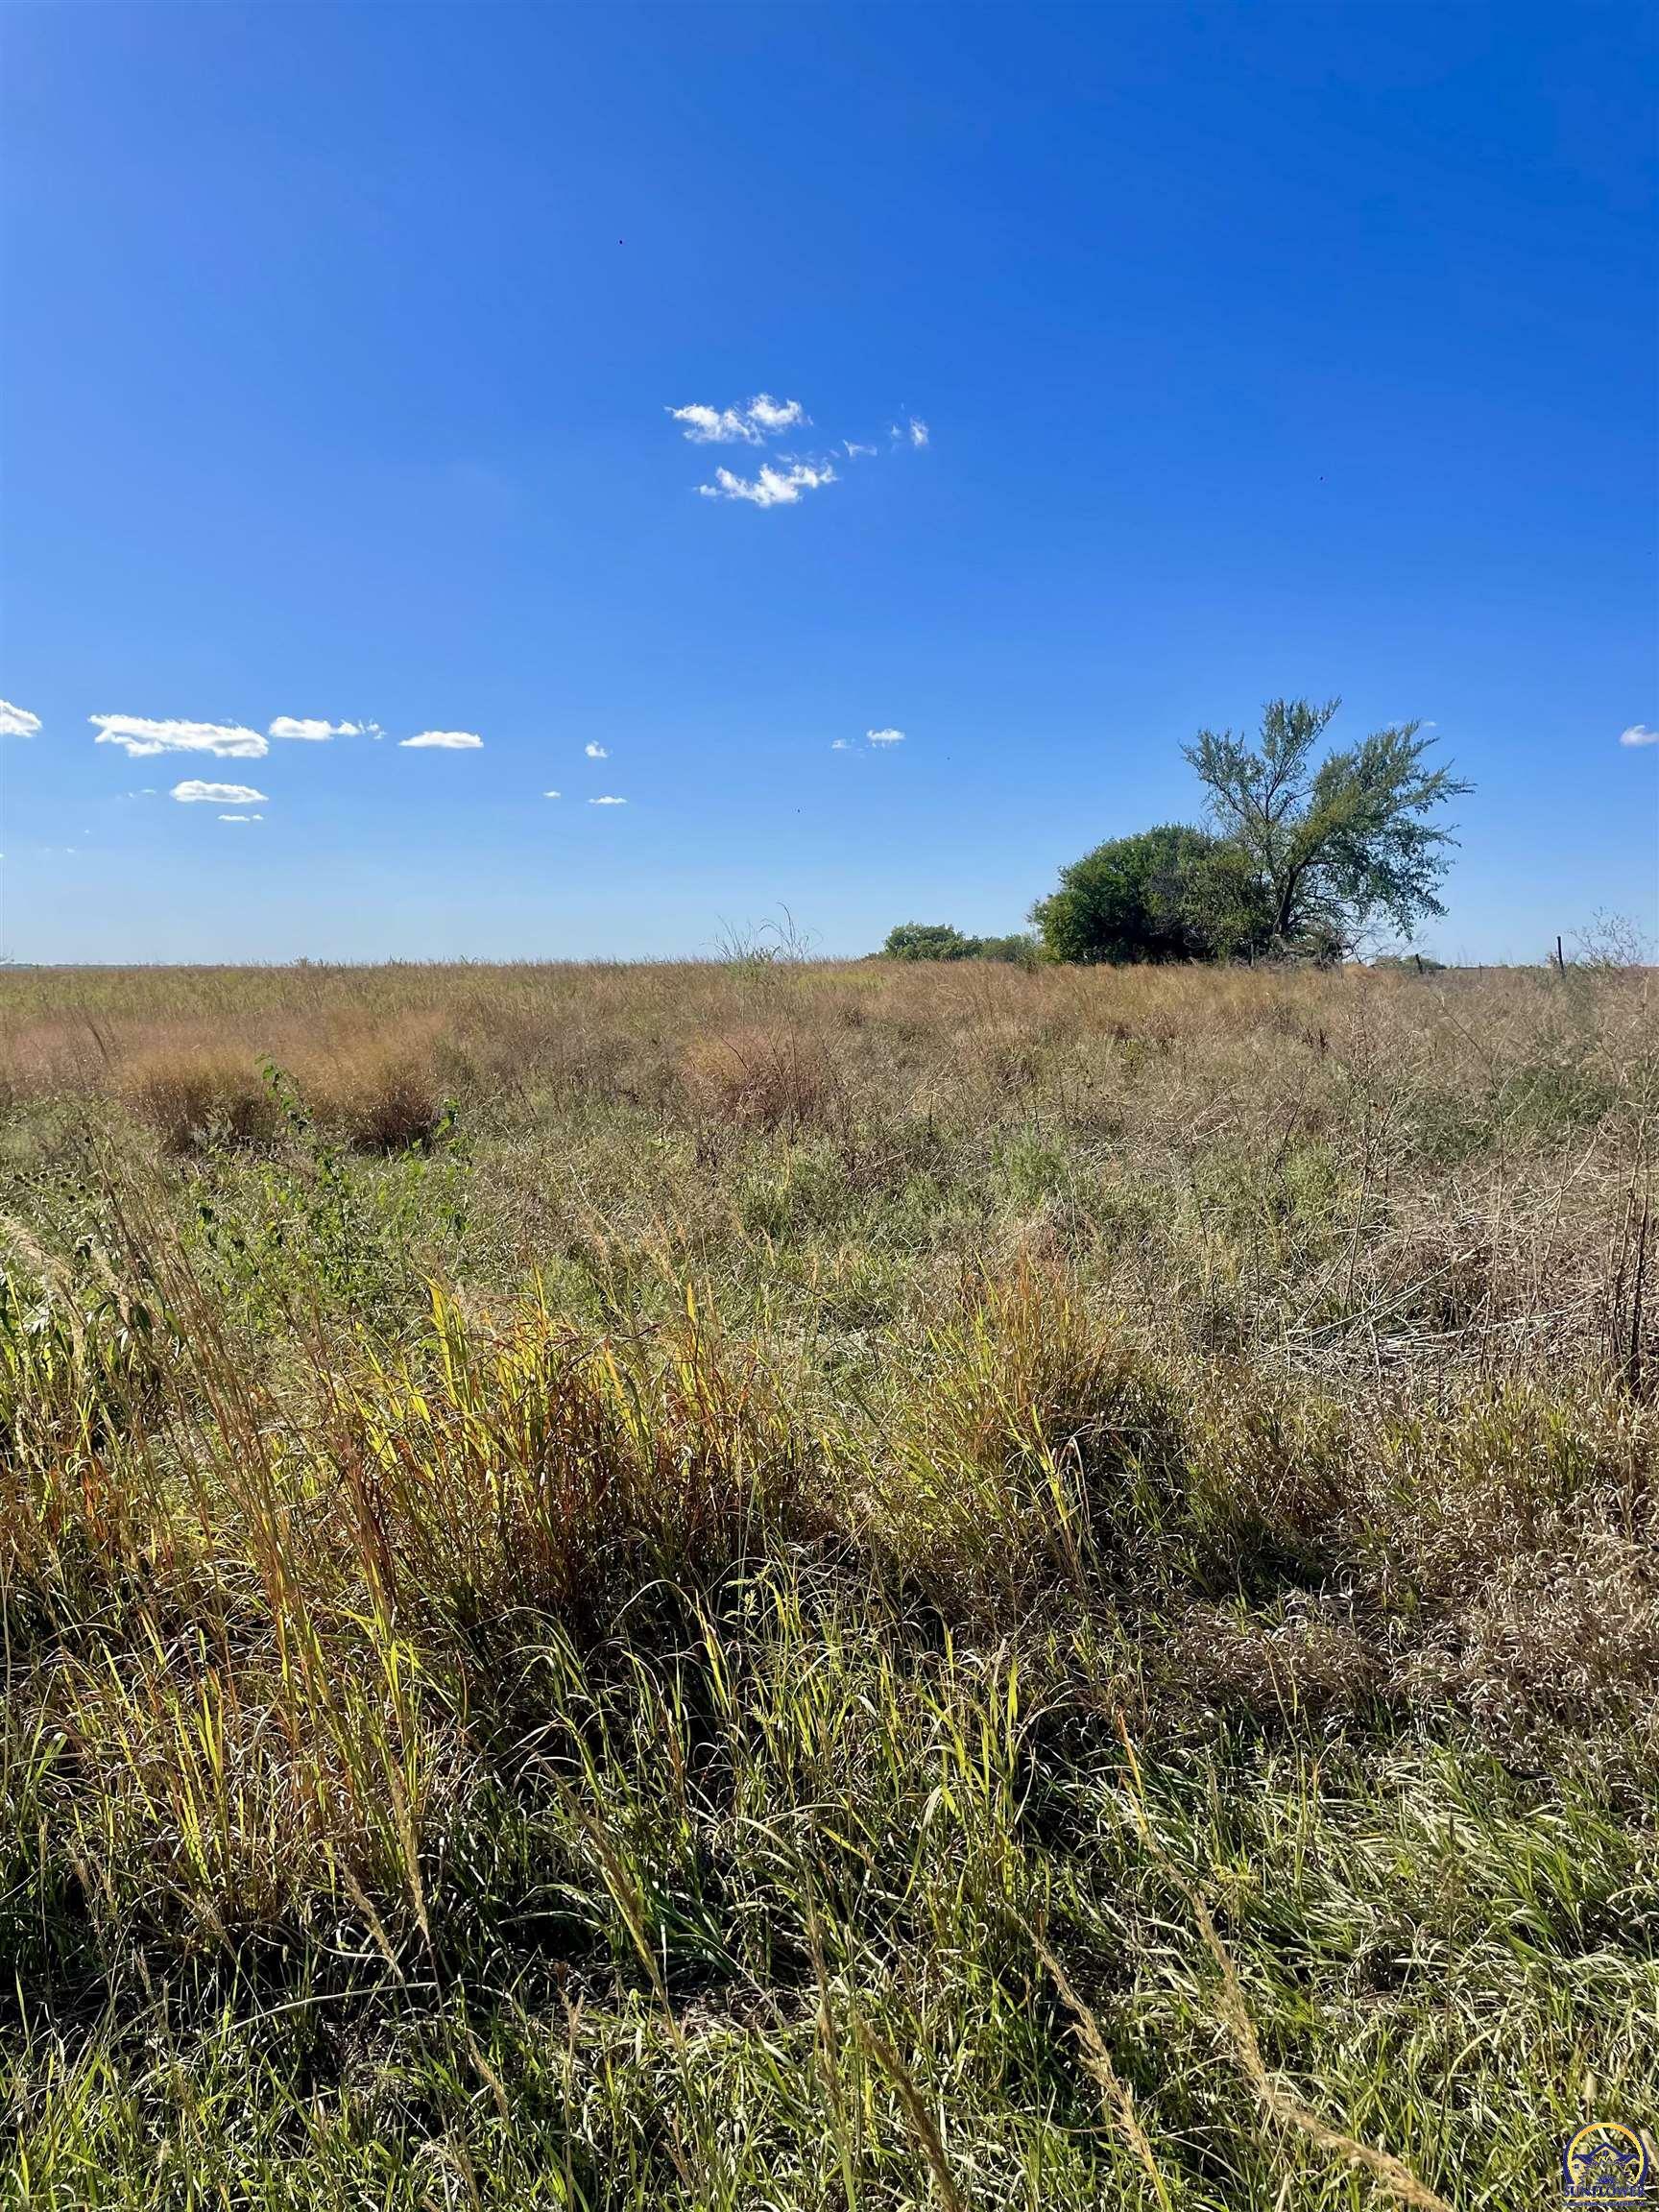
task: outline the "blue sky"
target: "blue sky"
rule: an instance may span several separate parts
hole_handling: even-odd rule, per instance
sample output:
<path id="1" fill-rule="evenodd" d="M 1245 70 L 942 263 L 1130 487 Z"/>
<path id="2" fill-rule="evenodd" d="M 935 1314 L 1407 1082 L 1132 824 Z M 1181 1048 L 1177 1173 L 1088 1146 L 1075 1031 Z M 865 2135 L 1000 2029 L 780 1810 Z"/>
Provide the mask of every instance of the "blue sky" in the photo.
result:
<path id="1" fill-rule="evenodd" d="M 1620 741 L 1655 725 L 1655 14 L 1610 6 L 591 7 L 272 5 L 15 5 L 4 11 L 4 604 L 0 688 L 22 729 L 1 738 L 0 949 L 19 959 L 594 956 L 707 952 L 728 925 L 788 909 L 827 952 L 866 951 L 900 919 L 1007 930 L 1088 845 L 1199 806 L 1180 747 L 1199 726 L 1250 723 L 1271 694 L 1343 695 L 1339 735 L 1421 715 L 1476 785 L 1434 948 L 1456 957 L 1527 957 L 1603 906 L 1659 923 L 1659 745 Z M 318 740 L 269 734 L 280 718 L 381 728 Z M 258 801 L 174 800 L 190 782 L 242 786 Z M 403 744 L 430 731 L 478 736 L 477 747 Z"/>

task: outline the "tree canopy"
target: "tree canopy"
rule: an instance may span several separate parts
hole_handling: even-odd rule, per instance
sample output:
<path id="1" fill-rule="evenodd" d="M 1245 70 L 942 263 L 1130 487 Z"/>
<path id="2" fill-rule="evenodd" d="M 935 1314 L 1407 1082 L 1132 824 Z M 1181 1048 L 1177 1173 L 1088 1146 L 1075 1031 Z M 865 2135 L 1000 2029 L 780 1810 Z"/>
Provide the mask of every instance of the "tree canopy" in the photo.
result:
<path id="1" fill-rule="evenodd" d="M 1439 809 L 1474 787 L 1429 758 L 1434 745 L 1417 720 L 1388 726 L 1317 761 L 1315 752 L 1340 703 L 1277 699 L 1265 704 L 1256 742 L 1231 731 L 1201 731 L 1184 752 L 1206 791 L 1210 828 L 1173 822 L 1106 841 L 1061 870 L 1059 886 L 1030 912 L 1040 936 L 977 940 L 947 925 L 904 924 L 891 930 L 883 950 L 891 957 L 920 960 L 980 958 L 1094 963 L 1168 962 L 1273 955 L 1337 961 L 1386 924 L 1408 944 L 1424 918 L 1446 911 L 1438 896 L 1455 837 Z"/>
<path id="2" fill-rule="evenodd" d="M 882 948 L 884 956 L 914 961 L 975 959 L 1029 966 L 1037 962 L 1039 948 L 1035 938 L 1019 934 L 982 938 L 965 935 L 950 925 L 908 923 L 892 928 Z"/>
<path id="3" fill-rule="evenodd" d="M 1215 828 L 1239 851 L 1256 880 L 1267 915 L 1269 943 L 1289 950 L 1316 945 L 1349 948 L 1370 925 L 1384 916 L 1407 941 L 1423 918 L 1446 911 L 1437 895 L 1446 868 L 1445 849 L 1456 842 L 1450 829 L 1429 818 L 1447 801 L 1473 788 L 1446 767 L 1425 764 L 1433 743 L 1416 720 L 1387 727 L 1313 765 L 1313 750 L 1340 705 L 1279 699 L 1265 705 L 1256 747 L 1235 733 L 1203 731 L 1184 752 L 1204 784 Z"/>
<path id="4" fill-rule="evenodd" d="M 897 926 L 890 931 L 882 949 L 886 956 L 909 960 L 954 960 L 975 956 L 978 950 L 977 941 L 966 936 L 951 925 L 908 923 Z"/>
<path id="5" fill-rule="evenodd" d="M 1219 957 L 1247 950 L 1265 934 L 1265 913 L 1249 872 L 1229 841 L 1189 825 L 1171 824 L 1106 842 L 1062 870 L 1059 888 L 1032 910 L 1047 956 L 1053 960 L 1087 963 L 1166 962 Z"/>

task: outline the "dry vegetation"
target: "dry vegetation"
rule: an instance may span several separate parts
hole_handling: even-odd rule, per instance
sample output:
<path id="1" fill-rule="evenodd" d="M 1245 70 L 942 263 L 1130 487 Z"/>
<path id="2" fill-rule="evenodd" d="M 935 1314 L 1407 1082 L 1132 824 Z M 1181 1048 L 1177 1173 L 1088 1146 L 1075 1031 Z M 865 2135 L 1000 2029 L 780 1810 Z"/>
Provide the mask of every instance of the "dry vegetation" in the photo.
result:
<path id="1" fill-rule="evenodd" d="M 1558 2135 L 1587 2117 L 1650 2120 L 1659 2084 L 1659 1634 L 1652 1192 L 1659 1072 L 1648 976 L 1616 971 L 1411 976 L 801 966 L 761 960 L 698 967 L 18 973 L 0 979 L 0 2084 L 7 2204 L 893 2208 L 1527 2206 L 1551 2200 Z"/>

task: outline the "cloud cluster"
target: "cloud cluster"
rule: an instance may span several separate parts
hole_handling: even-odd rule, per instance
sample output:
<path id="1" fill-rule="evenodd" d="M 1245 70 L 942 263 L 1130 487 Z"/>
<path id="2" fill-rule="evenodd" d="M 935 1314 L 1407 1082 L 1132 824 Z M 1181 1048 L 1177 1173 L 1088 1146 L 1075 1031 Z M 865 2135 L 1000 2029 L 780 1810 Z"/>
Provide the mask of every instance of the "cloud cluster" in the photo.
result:
<path id="1" fill-rule="evenodd" d="M 589 799 L 589 804 L 593 805 L 608 806 L 615 806 L 624 805 L 628 803 L 625 798 L 610 795 L 604 795 Z"/>
<path id="2" fill-rule="evenodd" d="M 177 802 L 185 804 L 204 803 L 227 806 L 243 806 L 267 803 L 267 795 L 251 786 L 234 783 L 188 779 L 174 786 L 170 796 Z"/>
<path id="3" fill-rule="evenodd" d="M 608 749 L 594 742 L 589 742 L 584 747 L 587 757 L 593 759 L 601 759 L 609 757 Z"/>
<path id="4" fill-rule="evenodd" d="M 685 425 L 683 436 L 694 444 L 723 444 L 741 443 L 757 445 L 786 429 L 805 424 L 808 420 L 801 403 L 793 399 L 781 402 L 761 392 L 740 408 L 716 409 L 700 403 L 666 410 L 672 419 Z"/>
<path id="5" fill-rule="evenodd" d="M 99 733 L 94 742 L 119 745 L 132 757 L 156 756 L 171 752 L 204 752 L 219 757 L 257 758 L 265 756 L 269 749 L 265 735 L 242 726 L 173 719 L 156 720 L 127 715 L 95 714 L 88 718 Z"/>
<path id="6" fill-rule="evenodd" d="M 245 725 L 173 718 L 157 719 L 121 714 L 95 714 L 87 717 L 97 733 L 95 743 L 118 746 L 132 758 L 181 753 L 204 753 L 225 759 L 255 759 L 269 756 L 271 740 L 317 743 L 342 737 L 383 735 L 377 722 L 277 716 L 268 724 L 268 735 Z M 211 805 L 226 809 L 219 820 L 237 825 L 263 822 L 264 814 L 246 810 L 268 804 L 267 795 L 250 785 L 188 778 L 173 786 L 169 795 L 176 803 Z M 421 732 L 400 741 L 406 749 L 481 750 L 484 740 L 473 732 L 433 729 Z M 38 716 L 0 700 L 0 735 L 33 736 L 41 727 Z M 605 758 L 604 748 L 589 746 L 591 757 Z M 125 796 L 154 796 L 151 786 Z"/>
<path id="7" fill-rule="evenodd" d="M 1619 740 L 1622 746 L 1634 748 L 1659 743 L 1659 729 L 1651 728 L 1642 723 L 1635 723 L 1622 733 Z"/>
<path id="8" fill-rule="evenodd" d="M 754 476 L 743 476 L 723 466 L 715 469 L 713 481 L 695 486 L 705 498 L 741 502 L 761 509 L 798 505 L 804 494 L 838 481 L 830 456 L 783 450 L 775 462 L 764 462 Z M 762 392 L 740 407 L 716 408 L 700 403 L 665 409 L 689 442 L 700 445 L 746 445 L 757 447 L 783 431 L 811 421 L 798 400 L 779 401 Z M 920 448 L 929 445 L 928 424 L 919 417 L 909 416 L 904 425 L 895 421 L 890 426 L 891 441 Z M 848 463 L 876 455 L 877 445 L 843 437 L 834 443 Z"/>
<path id="9" fill-rule="evenodd" d="M 280 716 L 269 723 L 268 733 L 272 738 L 316 742 L 326 741 L 337 735 L 352 736 L 361 734 L 378 737 L 381 733 L 379 724 L 373 722 L 356 723 L 349 721 L 333 723 L 325 720 Z"/>
<path id="10" fill-rule="evenodd" d="M 31 737 L 38 733 L 41 725 L 39 717 L 8 702 L 0 700 L 0 736 L 16 736 Z"/>
<path id="11" fill-rule="evenodd" d="M 804 493 L 837 481 L 832 467 L 798 462 L 781 470 L 763 464 L 755 479 L 742 479 L 724 467 L 715 470 L 715 482 L 696 487 L 704 497 L 745 500 L 760 508 L 797 504 Z"/>
<path id="12" fill-rule="evenodd" d="M 905 741 L 905 732 L 895 727 L 871 728 L 865 732 L 865 744 L 874 749 L 886 749 Z M 838 737 L 831 741 L 830 750 L 847 751 L 859 749 L 852 738 Z"/>

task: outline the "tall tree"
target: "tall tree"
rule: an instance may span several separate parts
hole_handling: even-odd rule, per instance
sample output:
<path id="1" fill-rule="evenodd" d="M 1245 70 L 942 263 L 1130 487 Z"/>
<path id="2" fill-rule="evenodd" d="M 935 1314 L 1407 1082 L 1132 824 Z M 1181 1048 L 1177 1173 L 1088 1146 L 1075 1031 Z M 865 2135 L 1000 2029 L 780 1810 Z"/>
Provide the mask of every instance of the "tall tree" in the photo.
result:
<path id="1" fill-rule="evenodd" d="M 1341 703 L 1277 700 L 1265 705 L 1257 747 L 1231 731 L 1203 731 L 1184 752 L 1207 789 L 1211 814 L 1221 832 L 1238 847 L 1258 879 L 1274 941 L 1284 947 L 1350 946 L 1382 914 L 1408 939 L 1423 917 L 1445 913 L 1437 893 L 1447 867 L 1446 849 L 1456 842 L 1450 829 L 1431 819 L 1441 805 L 1474 788 L 1444 767 L 1425 764 L 1434 740 L 1420 735 L 1420 721 L 1379 730 L 1350 749 L 1332 752 L 1315 766 L 1313 751 Z"/>

